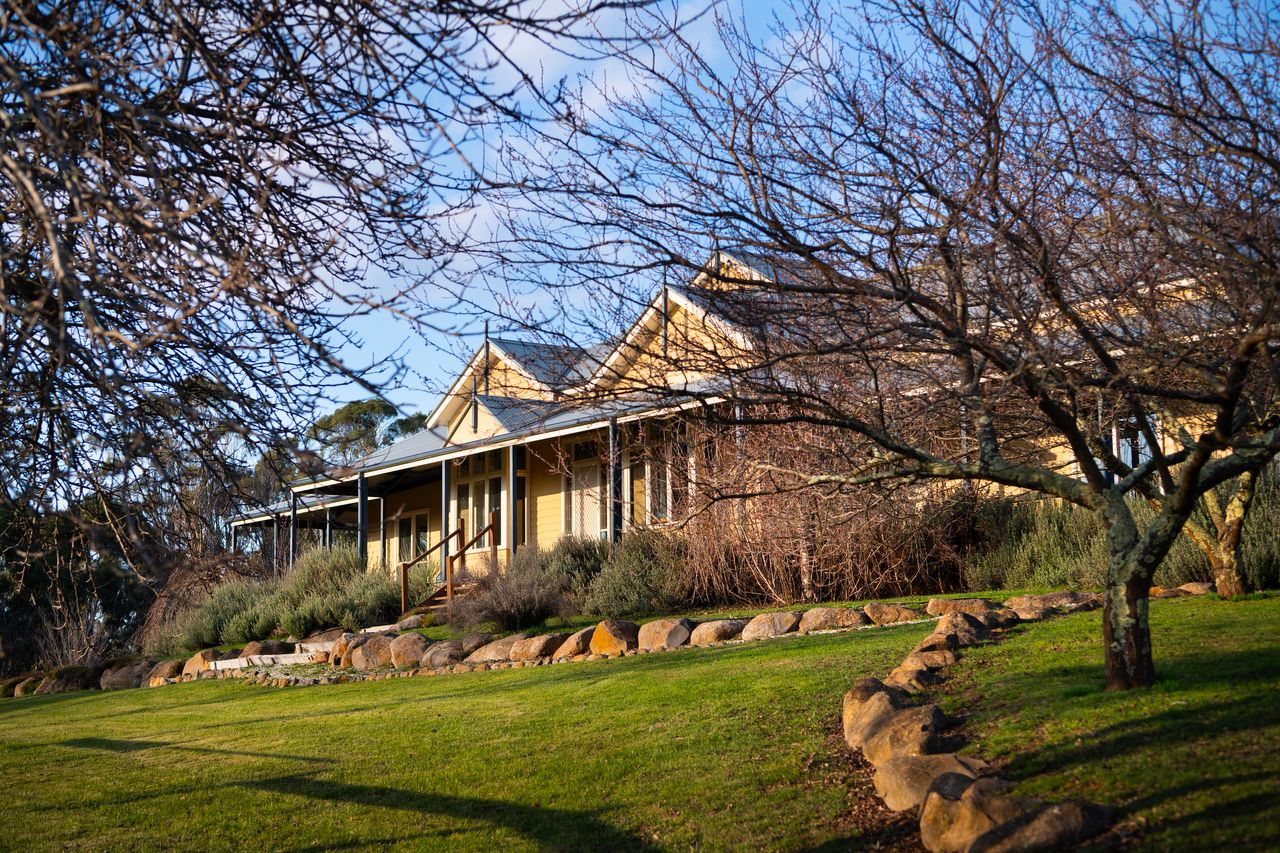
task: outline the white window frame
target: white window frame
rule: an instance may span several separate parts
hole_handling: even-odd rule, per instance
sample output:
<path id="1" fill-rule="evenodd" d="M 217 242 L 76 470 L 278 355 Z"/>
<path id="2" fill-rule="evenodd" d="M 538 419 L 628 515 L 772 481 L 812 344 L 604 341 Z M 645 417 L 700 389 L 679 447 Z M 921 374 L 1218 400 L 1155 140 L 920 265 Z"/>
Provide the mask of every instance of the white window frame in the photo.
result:
<path id="1" fill-rule="evenodd" d="M 499 482 L 499 497 L 498 502 L 499 522 L 493 534 L 497 547 L 505 547 L 505 517 L 509 511 L 509 473 L 507 469 L 507 453 L 502 450 L 484 450 L 467 457 L 468 473 L 464 475 L 454 472 L 451 478 L 449 499 L 452 518 L 456 520 L 461 517 L 458 495 L 459 486 L 467 485 L 469 505 L 467 509 L 468 523 L 464 532 L 465 540 L 469 541 L 486 525 L 489 508 L 492 504 L 489 489 L 490 481 L 496 478 Z M 476 484 L 482 484 L 486 501 L 482 504 L 485 508 L 479 517 L 472 517 L 471 509 L 475 504 Z M 476 458 L 485 459 L 485 471 L 478 473 L 470 471 Z M 494 454 L 498 455 L 498 467 L 491 471 L 487 460 Z M 476 544 L 486 546 L 490 543 L 486 541 Z M 456 548 L 464 543 L 457 543 Z"/>

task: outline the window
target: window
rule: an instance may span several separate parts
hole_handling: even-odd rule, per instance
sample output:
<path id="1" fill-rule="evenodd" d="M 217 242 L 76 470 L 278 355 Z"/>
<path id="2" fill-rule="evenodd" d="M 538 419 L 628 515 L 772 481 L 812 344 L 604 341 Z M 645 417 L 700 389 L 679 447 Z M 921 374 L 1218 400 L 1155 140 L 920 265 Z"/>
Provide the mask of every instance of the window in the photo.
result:
<path id="1" fill-rule="evenodd" d="M 398 562 L 409 562 L 430 549 L 430 518 L 429 513 L 424 512 L 409 516 L 403 516 L 398 520 L 396 530 L 396 558 Z"/>
<path id="2" fill-rule="evenodd" d="M 498 546 L 503 545 L 503 505 L 502 464 L 503 450 L 483 452 L 468 458 L 457 468 L 459 481 L 455 487 L 456 512 L 468 540 L 475 536 L 489 523 L 489 512 L 495 513 L 496 529 L 493 535 Z M 487 537 L 479 545 L 490 545 Z"/>
<path id="3" fill-rule="evenodd" d="M 404 562 L 410 559 L 410 551 L 412 535 L 412 519 L 408 517 L 402 517 L 398 523 L 397 552 L 397 562 Z"/>
<path id="4" fill-rule="evenodd" d="M 523 546 L 526 542 L 526 505 L 527 485 L 526 476 L 522 475 L 516 477 L 515 484 L 515 494 L 514 539 L 517 547 Z M 517 452 L 517 464 L 522 460 Z"/>
<path id="5" fill-rule="evenodd" d="M 657 523 L 669 521 L 669 475 L 668 461 L 665 447 L 655 449 L 649 460 L 649 513 L 651 521 Z"/>
<path id="6" fill-rule="evenodd" d="M 637 479 L 636 464 L 632 466 L 632 500 L 639 496 L 648 503 L 647 521 L 654 524 L 666 523 L 682 518 L 689 512 L 691 459 L 688 445 L 678 433 L 675 438 L 663 444 L 649 447 L 645 455 L 644 470 Z M 640 493 L 634 487 L 638 478 L 641 484 Z M 637 507 L 633 511 L 633 517 L 638 517 L 641 513 Z"/>
<path id="7" fill-rule="evenodd" d="M 644 510 L 645 506 L 645 464 L 641 461 L 633 461 L 629 467 L 628 514 L 629 527 L 643 526 L 646 522 Z"/>
<path id="8" fill-rule="evenodd" d="M 1153 458 L 1152 449 L 1145 435 L 1139 430 L 1136 420 L 1130 418 L 1116 423 L 1116 439 L 1117 445 L 1114 449 L 1116 456 L 1127 466 L 1134 467 Z"/>

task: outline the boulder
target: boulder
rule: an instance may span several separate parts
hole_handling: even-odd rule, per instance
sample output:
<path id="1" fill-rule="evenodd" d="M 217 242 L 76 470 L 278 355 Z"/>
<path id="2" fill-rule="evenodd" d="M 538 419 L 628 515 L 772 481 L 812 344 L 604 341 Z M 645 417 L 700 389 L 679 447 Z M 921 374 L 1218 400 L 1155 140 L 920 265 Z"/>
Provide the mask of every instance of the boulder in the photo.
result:
<path id="1" fill-rule="evenodd" d="M 0 697 L 7 698 L 13 697 L 17 685 L 28 679 L 30 677 L 29 673 L 17 676 L 11 676 L 0 680 Z"/>
<path id="2" fill-rule="evenodd" d="M 1114 811 L 1107 807 L 1085 802 L 1068 801 L 1062 803 L 1046 804 L 1000 824 L 977 837 L 966 849 L 975 853 L 1024 853 L 1028 851 L 1053 851 L 1069 849 L 1105 830 L 1113 818 Z"/>
<path id="3" fill-rule="evenodd" d="M 935 778 L 925 795 L 919 813 L 920 840 L 925 848 L 936 853 L 958 853 L 971 849 L 970 845 L 983 834 L 1037 808 L 1037 801 L 1007 796 L 1007 784 L 992 778 L 974 779 L 963 773 L 947 773 Z"/>
<path id="4" fill-rule="evenodd" d="M 523 632 L 494 640 L 478 648 L 469 654 L 465 659 L 468 663 L 483 663 L 510 660 L 512 648 L 519 641 L 527 638 L 531 635 Z M 464 639 L 464 650 L 466 644 Z"/>
<path id="5" fill-rule="evenodd" d="M 187 660 L 182 668 L 181 673 L 183 677 L 190 676 L 194 677 L 203 671 L 209 669 L 211 663 L 221 659 L 220 654 L 216 649 L 207 649 L 196 653 Z"/>
<path id="6" fill-rule="evenodd" d="M 350 632 L 342 632 L 333 642 L 330 652 L 331 661 L 338 665 L 346 657 L 352 643 L 360 639 L 362 635 Z"/>
<path id="7" fill-rule="evenodd" d="M 949 649 L 941 649 L 911 653 L 902 663 L 900 667 L 935 670 L 944 668 L 958 662 L 959 658 L 955 652 Z"/>
<path id="8" fill-rule="evenodd" d="M 868 738 L 874 734 L 882 724 L 905 706 L 906 694 L 901 690 L 887 685 L 874 678 L 866 678 L 854 684 L 842 699 L 842 725 L 846 741 L 851 748 L 860 749 Z"/>
<path id="9" fill-rule="evenodd" d="M 490 634 L 481 632 L 478 632 L 469 634 L 462 638 L 461 645 L 464 655 L 469 655 L 477 650 L 493 641 L 494 637 Z"/>
<path id="10" fill-rule="evenodd" d="M 73 665 L 59 668 L 46 675 L 35 690 L 35 695 L 44 695 L 98 688 L 102 670 L 90 667 Z"/>
<path id="11" fill-rule="evenodd" d="M 233 648 L 222 653 L 217 659 L 220 661 L 234 660 L 243 657 L 242 649 L 238 648 Z"/>
<path id="12" fill-rule="evenodd" d="M 689 643 L 694 646 L 706 646 L 714 643 L 725 642 L 738 638 L 748 623 L 747 619 L 724 619 L 699 623 L 692 631 Z"/>
<path id="13" fill-rule="evenodd" d="M 883 625 L 918 620 L 925 618 L 925 614 L 919 610 L 902 604 L 871 602 L 864 606 L 863 611 L 871 621 L 877 625 Z"/>
<path id="14" fill-rule="evenodd" d="M 817 631 L 836 630 L 854 628 L 870 624 L 870 620 L 862 611 L 851 608 L 839 608 L 817 607 L 805 611 L 802 615 L 798 629 L 799 633 L 805 634 Z"/>
<path id="15" fill-rule="evenodd" d="M 943 733 L 955 723 L 935 704 L 903 708 L 887 716 L 863 742 L 862 749 L 865 758 L 872 764 L 876 766 L 893 757 L 909 755 L 923 755 L 954 751 L 961 744 L 958 740 Z"/>
<path id="16" fill-rule="evenodd" d="M 931 598 L 928 602 L 925 609 L 928 614 L 939 616 L 954 612 L 963 612 L 975 615 L 988 611 L 1000 609 L 1001 605 L 994 601 L 984 598 L 961 598 L 955 599 Z"/>
<path id="17" fill-rule="evenodd" d="M 344 668 L 350 668 L 353 664 L 353 655 L 356 649 L 365 643 L 374 635 L 364 634 L 352 635 L 343 646 L 342 652 L 340 656 L 335 658 L 331 651 L 331 662 L 337 659 L 337 665 Z"/>
<path id="18" fill-rule="evenodd" d="M 1018 624 L 1021 620 L 1017 612 L 1011 609 L 1002 607 L 997 609 L 971 614 L 989 630 L 1001 630 L 1010 628 Z"/>
<path id="19" fill-rule="evenodd" d="M 1019 606 L 1011 608 L 1020 622 L 1034 622 L 1041 621 L 1056 613 L 1055 609 L 1044 606 L 1028 604 L 1020 604 Z"/>
<path id="20" fill-rule="evenodd" d="M 369 671 L 388 666 L 392 663 L 391 645 L 393 641 L 390 637 L 380 634 L 368 635 L 364 642 L 353 645 L 349 652 L 352 667 L 359 671 Z"/>
<path id="21" fill-rule="evenodd" d="M 1214 591 L 1214 584 L 1207 582 L 1188 582 L 1177 588 L 1192 595 L 1205 595 Z"/>
<path id="22" fill-rule="evenodd" d="M 294 644 L 277 640 L 267 640 L 263 641 L 253 641 L 247 644 L 240 652 L 240 657 L 285 655 L 294 653 L 295 649 Z"/>
<path id="23" fill-rule="evenodd" d="M 511 648 L 510 659 L 517 662 L 532 661 L 552 657 L 570 636 L 566 633 L 555 633 L 526 638 L 515 642 Z"/>
<path id="24" fill-rule="evenodd" d="M 398 668 L 403 668 L 416 666 L 432 642 L 419 633 L 405 633 L 391 640 L 389 650 L 392 665 Z"/>
<path id="25" fill-rule="evenodd" d="M 899 812 L 917 808 L 922 803 L 934 780 L 946 773 L 952 773 L 975 779 L 982 774 L 987 767 L 985 762 L 971 757 L 949 753 L 945 754 L 900 756 L 888 759 L 876 768 L 873 781 L 876 792 L 890 810 Z"/>
<path id="26" fill-rule="evenodd" d="M 402 632 L 415 630 L 422 627 L 424 620 L 422 615 L 418 614 L 413 614 L 399 621 L 395 626 L 396 630 Z"/>
<path id="27" fill-rule="evenodd" d="M 946 650 L 954 650 L 976 645 L 992 638 L 991 631 L 977 618 L 965 612 L 955 611 L 941 617 L 933 632 L 913 648 L 913 653 Z"/>
<path id="28" fill-rule="evenodd" d="M 184 668 L 184 662 L 180 660 L 167 660 L 156 663 L 147 674 L 145 683 L 151 686 L 159 686 L 164 683 L 166 679 L 173 679 L 181 676 Z"/>
<path id="29" fill-rule="evenodd" d="M 1061 610 L 1065 612 L 1073 612 L 1096 609 L 1102 605 L 1102 596 L 1098 593 L 1086 593 L 1066 590 L 1042 595 L 1027 595 L 1010 598 L 1004 602 L 1005 606 L 1021 613 L 1024 608 L 1033 609 L 1045 608 Z"/>
<path id="30" fill-rule="evenodd" d="M 661 619 L 646 623 L 640 626 L 638 633 L 638 648 L 648 650 L 663 648 L 677 648 L 687 644 L 695 627 L 693 622 L 687 619 Z"/>
<path id="31" fill-rule="evenodd" d="M 149 680 L 149 674 L 156 664 L 151 660 L 141 660 L 110 668 L 104 671 L 99 682 L 100 688 L 104 690 L 123 689 L 133 689 L 141 686 Z"/>
<path id="32" fill-rule="evenodd" d="M 596 627 L 590 626 L 569 635 L 565 641 L 554 651 L 553 658 L 561 658 L 572 657 L 589 653 L 591 639 Z"/>
<path id="33" fill-rule="evenodd" d="M 420 660 L 420 665 L 434 670 L 453 666 L 463 660 L 464 656 L 462 644 L 457 641 L 444 641 L 431 644 Z"/>
<path id="34" fill-rule="evenodd" d="M 913 660 L 909 660 L 891 671 L 885 679 L 886 684 L 911 693 L 921 692 L 934 685 L 940 683 L 942 679 L 931 669 Z M 911 655 L 913 659 L 919 655 Z"/>
<path id="35" fill-rule="evenodd" d="M 21 697 L 33 695 L 43 680 L 43 676 L 38 675 L 24 678 L 14 686 L 14 697 Z"/>
<path id="36" fill-rule="evenodd" d="M 802 618 L 799 613 L 787 611 L 782 612 L 764 613 L 752 618 L 743 629 L 741 636 L 742 641 L 751 641 L 771 638 L 796 631 Z"/>
<path id="37" fill-rule="evenodd" d="M 301 641 L 307 644 L 334 643 L 347 632 L 342 627 L 333 627 L 312 633 Z"/>
<path id="38" fill-rule="evenodd" d="M 311 653 L 309 660 L 310 663 L 317 664 L 330 664 L 331 656 L 329 651 L 322 650 L 318 650 Z"/>
<path id="39" fill-rule="evenodd" d="M 637 648 L 638 642 L 639 626 L 634 623 L 623 620 L 608 619 L 598 623 L 592 635 L 589 648 L 592 654 L 601 655 L 619 655 L 630 649 Z"/>

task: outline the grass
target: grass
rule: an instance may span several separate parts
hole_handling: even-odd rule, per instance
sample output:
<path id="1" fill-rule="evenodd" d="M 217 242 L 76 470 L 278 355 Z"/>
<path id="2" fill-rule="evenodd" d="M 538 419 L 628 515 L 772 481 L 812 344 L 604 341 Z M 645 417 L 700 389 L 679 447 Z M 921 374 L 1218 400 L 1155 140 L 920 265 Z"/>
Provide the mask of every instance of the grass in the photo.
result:
<path id="1" fill-rule="evenodd" d="M 930 627 L 924 624 L 543 668 L 281 690 L 230 682 L 198 682 L 153 690 L 71 694 L 0 702 L 0 772 L 13 796 L 0 830 L 0 848 L 239 848 L 288 850 L 446 847 L 459 850 L 796 849 L 827 844 L 858 844 L 848 818 L 848 763 L 834 740 L 841 694 L 855 677 L 888 671 Z"/>
<path id="2" fill-rule="evenodd" d="M 931 626 L 923 624 L 551 667 L 283 690 L 219 681 L 114 693 L 84 693 L 0 701 L 0 772 L 11 792 L 8 818 L 0 824 L 0 849 L 243 848 L 286 850 L 449 847 L 457 850 L 862 849 L 884 840 L 865 820 L 864 786 L 835 735 L 840 696 L 854 678 L 885 674 Z M 1075 796 L 1122 807 L 1121 823 L 1103 844 L 1151 850 L 1280 848 L 1280 595 L 1234 601 L 1188 598 L 1152 602 L 1159 685 L 1148 692 L 1103 693 L 1098 611 L 1018 628 L 1007 642 L 968 651 L 939 694 L 947 710 L 965 712 L 972 751 L 997 762 L 1021 793 L 1059 799 Z"/>
<path id="3" fill-rule="evenodd" d="M 968 651 L 945 688 L 944 708 L 970 714 L 966 729 L 979 755 L 1005 763 L 1003 774 L 1017 782 L 1017 792 L 1050 798 L 1081 798 L 1122 807 L 1125 816 L 1106 844 L 1125 842 L 1148 850 L 1274 850 L 1280 846 L 1280 597 L 1269 595 L 1233 601 L 1191 598 L 1152 601 L 1151 616 L 1158 682 L 1154 690 L 1104 693 L 1100 648 L 1100 611 L 1079 614 L 1020 629 L 1008 642 Z"/>

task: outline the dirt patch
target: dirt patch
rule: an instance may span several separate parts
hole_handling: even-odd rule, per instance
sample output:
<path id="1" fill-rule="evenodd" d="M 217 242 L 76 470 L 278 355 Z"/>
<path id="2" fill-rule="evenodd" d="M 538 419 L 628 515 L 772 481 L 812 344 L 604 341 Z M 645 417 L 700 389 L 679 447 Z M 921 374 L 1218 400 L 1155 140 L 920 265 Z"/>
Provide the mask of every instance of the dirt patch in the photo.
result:
<path id="1" fill-rule="evenodd" d="M 829 850 L 843 849 L 839 841 L 848 841 L 848 849 L 895 851 L 925 851 L 920 841 L 914 812 L 895 813 L 886 808 L 875 792 L 872 782 L 874 768 L 845 742 L 838 717 L 829 725 L 823 767 L 812 766 L 813 771 L 824 773 L 824 781 L 843 785 L 846 791 L 846 810 L 836 818 L 835 827 L 841 837 L 822 847 Z"/>

